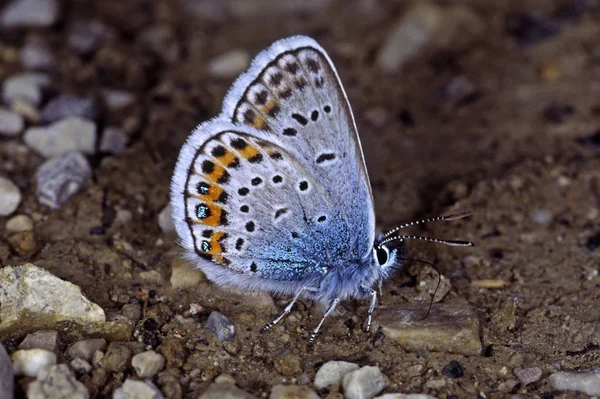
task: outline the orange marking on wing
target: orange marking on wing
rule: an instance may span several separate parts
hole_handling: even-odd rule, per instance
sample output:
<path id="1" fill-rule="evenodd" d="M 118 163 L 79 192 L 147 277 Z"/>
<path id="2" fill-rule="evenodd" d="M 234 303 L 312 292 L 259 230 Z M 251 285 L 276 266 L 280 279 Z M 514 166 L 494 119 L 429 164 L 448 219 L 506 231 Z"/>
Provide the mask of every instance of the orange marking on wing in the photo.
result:
<path id="1" fill-rule="evenodd" d="M 210 203 L 206 204 L 210 211 L 210 216 L 197 221 L 201 224 L 208 225 L 206 226 L 216 227 L 221 225 L 221 216 L 223 209 L 217 205 Z"/>
<path id="2" fill-rule="evenodd" d="M 202 175 L 206 178 L 206 179 L 212 183 L 216 183 L 226 172 L 226 170 L 223 166 L 216 164 L 215 164 L 213 169 L 211 173 Z"/>
<path id="3" fill-rule="evenodd" d="M 237 159 L 235 155 L 235 154 L 230 151 L 226 151 L 224 155 L 220 157 L 217 158 L 221 163 L 227 167 L 228 167 L 235 163 Z"/>
<path id="4" fill-rule="evenodd" d="M 256 116 L 253 123 L 252 122 L 251 126 L 259 130 L 261 130 L 265 127 L 266 123 L 265 119 L 261 116 Z"/>
<path id="5" fill-rule="evenodd" d="M 208 189 L 208 193 L 206 194 L 202 194 L 190 193 L 190 196 L 201 200 L 207 202 L 216 202 L 224 191 L 225 190 L 218 185 L 216 184 L 211 184 Z"/>
<path id="6" fill-rule="evenodd" d="M 248 143 L 243 149 L 238 149 L 237 151 L 247 160 L 254 157 L 260 153 L 258 149 Z"/>
<path id="7" fill-rule="evenodd" d="M 211 236 L 210 241 L 210 250 L 208 253 L 212 255 L 218 255 L 222 253 L 223 252 L 223 248 L 220 242 L 223 238 L 225 234 L 226 233 L 220 232 L 216 232 Z"/>

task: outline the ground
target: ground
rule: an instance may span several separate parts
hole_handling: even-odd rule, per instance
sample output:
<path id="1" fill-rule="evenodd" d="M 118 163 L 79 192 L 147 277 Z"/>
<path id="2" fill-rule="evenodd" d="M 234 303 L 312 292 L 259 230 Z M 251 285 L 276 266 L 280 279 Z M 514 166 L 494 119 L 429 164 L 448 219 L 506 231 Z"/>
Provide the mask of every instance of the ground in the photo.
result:
<path id="1" fill-rule="evenodd" d="M 44 159 L 34 154 L 9 171 L 3 171 L 23 192 L 19 213 L 33 217 L 39 251 L 27 259 L 13 252 L 4 264 L 17 265 L 29 261 L 80 287 L 85 295 L 108 312 L 118 313 L 126 303 L 143 305 L 144 315 L 131 339 L 154 347 L 171 342 L 180 355 L 168 357 L 170 370 L 180 377 L 184 393 L 200 393 L 216 374 L 230 373 L 241 389 L 259 396 L 281 382 L 309 383 L 322 363 L 335 359 L 379 366 L 389 381 L 385 392 L 424 392 L 440 398 L 463 397 L 585 397 L 556 391 L 546 377 L 559 369 L 589 368 L 600 365 L 599 293 L 600 227 L 600 146 L 600 9 L 595 1 L 442 1 L 435 3 L 447 12 L 458 9 L 460 16 L 443 23 L 439 34 L 391 71 L 385 71 L 376 60 L 390 33 L 413 4 L 407 1 L 319 1 L 273 6 L 265 0 L 243 3 L 210 1 L 195 2 L 141 1 L 64 2 L 61 21 L 49 29 L 9 31 L 1 37 L 4 47 L 19 49 L 30 35 L 39 35 L 57 56 L 49 96 L 67 92 L 101 99 L 103 89 L 123 89 L 136 95 L 135 103 L 120 111 L 101 110 L 97 126 L 123 126 L 130 140 L 126 151 L 117 155 L 99 153 L 89 156 L 93 178 L 59 210 L 51 211 L 36 200 L 33 175 Z M 309 301 L 302 301 L 283 325 L 265 333 L 258 332 L 290 299 L 275 298 L 276 308 L 261 296 L 254 300 L 204 281 L 181 290 L 170 285 L 171 266 L 179 251 L 175 235 L 161 231 L 156 219 L 169 200 L 169 183 L 179 149 L 193 127 L 218 113 L 224 96 L 235 76 L 216 76 L 207 66 L 210 59 L 238 48 L 252 56 L 272 42 L 298 32 L 313 37 L 331 54 L 354 110 L 373 189 L 378 229 L 385 230 L 406 221 L 471 209 L 475 215 L 462 221 L 433 224 L 412 231 L 421 235 L 474 241 L 475 248 L 456 248 L 411 241 L 406 244 L 407 257 L 433 262 L 453 287 L 444 300 L 462 298 L 472 305 L 480 322 L 481 356 L 405 351 L 386 337 L 361 332 L 360 324 L 368 306 L 366 301 L 345 301 L 340 315 L 328 320 L 313 352 L 306 349 L 308 331 L 321 316 Z M 74 20 L 100 20 L 112 32 L 98 50 L 83 56 L 64 44 Z M 418 298 L 417 263 L 385 282 L 380 309 L 402 308 Z M 219 310 L 236 325 L 238 333 L 234 343 L 221 344 L 203 326 L 211 310 Z M 134 371 L 110 374 L 105 385 L 91 389 L 97 397 L 106 397 Z M 447 380 L 443 388 L 426 382 L 442 378 L 442 369 L 453 360 L 460 362 L 465 376 Z M 513 368 L 541 367 L 542 378 L 525 387 L 513 374 Z M 182 327 L 176 321 L 192 304 L 204 308 Z M 140 38 L 140 33 L 159 28 L 165 31 L 149 45 Z M 0 65 L 0 79 L 22 69 L 18 63 Z M 62 349 L 83 335 L 72 333 L 62 338 Z M 123 224 L 117 219 L 118 210 L 130 211 L 132 218 Z M 195 367 L 203 371 L 200 379 L 182 378 Z M 19 337 L 4 341 L 9 351 L 17 348 Z M 20 138 L 0 140 L 0 148 Z M 495 280 L 497 287 L 488 287 L 483 280 Z M 12 159 L 5 148 L 0 159 Z M 89 388 L 96 382 L 82 377 Z"/>

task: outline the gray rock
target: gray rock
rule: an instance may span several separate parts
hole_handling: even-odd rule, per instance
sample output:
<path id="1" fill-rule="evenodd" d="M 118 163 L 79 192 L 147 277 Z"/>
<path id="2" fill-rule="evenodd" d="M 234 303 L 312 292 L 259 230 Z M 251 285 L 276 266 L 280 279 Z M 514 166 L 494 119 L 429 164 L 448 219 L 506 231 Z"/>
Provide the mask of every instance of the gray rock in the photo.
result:
<path id="1" fill-rule="evenodd" d="M 591 396 L 600 395 L 600 366 L 589 370 L 571 371 L 564 371 L 555 373 L 549 376 L 549 380 L 554 388 L 562 391 L 567 390 L 572 390 L 579 391 Z"/>
<path id="2" fill-rule="evenodd" d="M 72 369 L 77 372 L 82 374 L 86 374 L 92 371 L 93 367 L 90 363 L 83 359 L 78 358 L 74 358 L 69 364 Z"/>
<path id="3" fill-rule="evenodd" d="M 69 152 L 61 156 L 50 159 L 41 165 L 36 175 L 36 184 L 37 182 L 36 194 L 39 202 L 53 209 L 59 209 L 67 202 L 70 197 L 76 193 L 91 176 L 91 169 L 85 157 L 79 153 L 75 152 Z"/>
<path id="4" fill-rule="evenodd" d="M 103 95 L 104 101 L 109 109 L 113 111 L 117 111 L 127 107 L 131 105 L 135 100 L 135 96 L 131 93 L 125 91 L 115 90 L 104 90 Z"/>
<path id="5" fill-rule="evenodd" d="M 106 340 L 102 338 L 96 338 L 94 339 L 87 339 L 76 342 L 71 345 L 67 350 L 67 354 L 73 358 L 80 358 L 89 362 L 91 362 L 95 351 L 104 352 L 107 346 Z"/>
<path id="6" fill-rule="evenodd" d="M 343 384 L 344 394 L 346 399 L 372 399 L 386 387 L 386 379 L 378 367 L 370 366 L 365 366 L 359 369 L 349 372 L 343 378 Z"/>
<path id="7" fill-rule="evenodd" d="M 19 345 L 19 349 L 44 349 L 53 353 L 58 354 L 58 349 L 59 341 L 58 332 L 54 330 L 41 330 L 27 335 L 23 341 Z"/>
<path id="8" fill-rule="evenodd" d="M 306 386 L 292 385 L 277 385 L 273 387 L 269 399 L 319 399 L 319 396 L 313 390 Z"/>
<path id="9" fill-rule="evenodd" d="M 78 21 L 73 24 L 68 37 L 68 45 L 80 54 L 87 55 L 94 53 L 104 42 L 108 35 L 108 30 L 105 25 L 98 21 Z"/>
<path id="10" fill-rule="evenodd" d="M 48 27 L 57 22 L 59 15 L 59 4 L 54 0 L 13 0 L 4 9 L 0 17 L 0 25 L 5 28 L 28 27 Z"/>
<path id="11" fill-rule="evenodd" d="M 86 299 L 78 286 L 60 279 L 43 269 L 31 264 L 27 264 L 23 266 L 6 266 L 0 269 L 0 318 L 0 334 L 17 323 L 24 324 L 24 319 L 29 321 L 21 327 L 51 328 L 63 321 L 68 320 L 81 324 L 92 323 L 101 323 L 105 321 L 105 316 L 102 308 Z"/>
<path id="12" fill-rule="evenodd" d="M 381 326 L 382 332 L 405 350 L 413 352 L 432 351 L 460 354 L 468 356 L 475 356 L 481 353 L 481 342 L 479 334 L 479 320 L 471 305 L 463 300 L 454 300 L 443 303 L 434 304 L 428 317 L 423 319 L 430 304 L 408 306 L 401 309 L 390 309 L 380 311 L 374 322 L 374 327 Z"/>
<path id="13" fill-rule="evenodd" d="M 12 137 L 16 136 L 22 132 L 24 128 L 24 120 L 23 116 L 15 112 L 0 108 L 0 135 Z"/>
<path id="14" fill-rule="evenodd" d="M 68 117 L 45 127 L 31 127 L 27 129 L 24 135 L 24 141 L 28 146 L 41 155 L 48 158 L 62 155 L 70 151 L 77 151 L 89 154 L 95 154 L 96 136 L 96 126 L 94 122 L 77 117 Z"/>
<path id="15" fill-rule="evenodd" d="M 126 134 L 123 129 L 116 127 L 108 127 L 104 129 L 102 134 L 99 151 L 115 154 L 121 153 L 126 150 L 128 138 Z"/>
<path id="16" fill-rule="evenodd" d="M 117 342 L 111 342 L 105 354 L 100 362 L 100 366 L 105 369 L 114 372 L 120 372 L 125 370 L 129 365 L 133 355 L 133 351 L 127 346 L 123 343 Z"/>
<path id="17" fill-rule="evenodd" d="M 29 384 L 27 388 L 27 395 L 28 399 L 62 399 L 66 398 L 73 399 L 89 399 L 89 393 L 84 384 L 78 381 L 72 371 L 65 364 L 60 364 L 41 370 L 37 377 L 36 381 Z"/>
<path id="18" fill-rule="evenodd" d="M 93 98 L 73 95 L 60 95 L 50 100 L 43 109 L 41 115 L 43 123 L 51 123 L 72 116 L 77 116 L 85 119 L 94 120 L 97 118 L 99 110 L 96 102 Z"/>
<path id="19" fill-rule="evenodd" d="M 163 368 L 165 364 L 165 360 L 163 356 L 159 354 L 152 350 L 148 350 L 150 351 L 143 352 L 133 356 L 132 360 L 132 364 L 139 378 L 150 378 L 159 373 Z"/>
<path id="20" fill-rule="evenodd" d="M 136 323 L 141 319 L 142 315 L 142 309 L 140 305 L 138 304 L 126 304 L 121 308 L 121 312 L 123 316 L 130 320 L 134 323 Z"/>
<path id="21" fill-rule="evenodd" d="M 12 75 L 4 80 L 2 87 L 2 97 L 4 102 L 9 104 L 16 100 L 24 100 L 36 106 L 40 104 L 42 100 L 42 89 L 48 86 L 50 82 L 48 75 L 40 73 L 28 72 L 26 73 Z"/>
<path id="22" fill-rule="evenodd" d="M 33 222 L 29 216 L 25 215 L 16 215 L 7 221 L 5 225 L 6 232 L 12 233 L 26 231 L 32 231 L 34 226 L 33 227 Z"/>
<path id="23" fill-rule="evenodd" d="M 171 232 L 175 230 L 172 217 L 172 209 L 170 203 L 163 208 L 163 209 L 158 216 L 158 224 L 162 231 L 166 233 Z"/>
<path id="24" fill-rule="evenodd" d="M 36 43 L 26 43 L 20 51 L 20 62 L 26 69 L 33 70 L 48 70 L 53 68 L 56 61 L 54 55 L 45 47 Z"/>
<path id="25" fill-rule="evenodd" d="M 7 399 L 13 399 L 14 389 L 14 374 L 11 361 L 5 349 L 0 342 L 0 398 Z"/>
<path id="26" fill-rule="evenodd" d="M 534 367 L 530 368 L 515 368 L 513 371 L 515 375 L 521 382 L 525 386 L 532 383 L 537 381 L 541 378 L 542 374 L 542 370 L 538 367 Z"/>
<path id="27" fill-rule="evenodd" d="M 229 341 L 233 340 L 236 334 L 236 328 L 226 316 L 221 313 L 217 311 L 213 311 L 209 316 L 205 326 L 206 329 L 213 332 L 216 336 L 219 341 Z"/>
<path id="28" fill-rule="evenodd" d="M 257 399 L 256 397 L 230 384 L 222 384 L 212 383 L 197 399 Z"/>
<path id="29" fill-rule="evenodd" d="M 130 379 L 126 379 L 122 386 L 114 391 L 113 395 L 113 399 L 163 399 L 164 397 L 159 389 L 149 380 L 143 381 L 139 381 Z"/>
<path id="30" fill-rule="evenodd" d="M 0 177 L 0 216 L 7 216 L 13 213 L 18 207 L 21 201 L 21 194 L 19 188 L 7 178 Z"/>
<path id="31" fill-rule="evenodd" d="M 350 372 L 359 369 L 358 364 L 342 361 L 330 361 L 322 365 L 316 374 L 314 382 L 315 387 L 319 389 L 325 388 L 331 385 L 341 385 L 343 377 Z"/>
<path id="32" fill-rule="evenodd" d="M 240 49 L 236 49 L 220 55 L 208 61 L 208 73 L 214 77 L 228 79 L 238 75 L 248 67 L 250 60 L 249 54 L 245 51 Z"/>
<path id="33" fill-rule="evenodd" d="M 40 372 L 42 370 L 52 365 L 56 364 L 57 358 L 55 353 L 42 349 L 22 349 L 14 352 L 11 356 L 12 363 L 14 372 L 16 376 L 36 377 Z"/>

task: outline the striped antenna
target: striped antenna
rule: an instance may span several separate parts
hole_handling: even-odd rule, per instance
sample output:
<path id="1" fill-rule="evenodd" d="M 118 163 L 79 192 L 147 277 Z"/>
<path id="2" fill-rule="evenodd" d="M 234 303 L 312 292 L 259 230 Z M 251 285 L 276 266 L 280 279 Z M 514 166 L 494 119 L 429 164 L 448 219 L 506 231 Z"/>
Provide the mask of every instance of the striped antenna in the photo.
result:
<path id="1" fill-rule="evenodd" d="M 439 221 L 452 221 L 461 219 L 472 215 L 474 213 L 470 211 L 462 212 L 446 216 L 443 216 L 428 218 L 403 224 L 395 228 L 384 234 L 384 239 L 389 237 L 398 231 L 405 228 L 413 226 L 418 225 Z M 444 241 L 443 239 L 438 241 Z M 429 239 L 430 241 L 433 239 Z"/>
<path id="2" fill-rule="evenodd" d="M 468 241 L 456 240 L 447 240 L 434 238 L 417 236 L 409 235 L 401 235 L 399 236 L 389 237 L 385 239 L 380 243 L 379 242 L 378 248 L 381 248 L 381 246 L 388 242 L 393 241 L 399 240 L 399 241 L 411 239 L 412 240 L 418 240 L 438 243 L 447 245 L 452 246 L 464 246 L 462 247 L 474 246 L 474 243 Z"/>

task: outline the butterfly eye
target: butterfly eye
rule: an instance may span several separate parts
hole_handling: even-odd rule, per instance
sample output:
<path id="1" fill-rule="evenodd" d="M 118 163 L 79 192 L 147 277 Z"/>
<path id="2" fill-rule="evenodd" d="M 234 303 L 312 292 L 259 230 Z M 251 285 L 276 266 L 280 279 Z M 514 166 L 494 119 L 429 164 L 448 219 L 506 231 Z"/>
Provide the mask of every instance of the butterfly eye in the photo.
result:
<path id="1" fill-rule="evenodd" d="M 377 263 L 381 266 L 383 266 L 388 262 L 389 258 L 389 251 L 387 247 L 383 246 L 379 246 L 374 248 L 374 252 Z"/>

